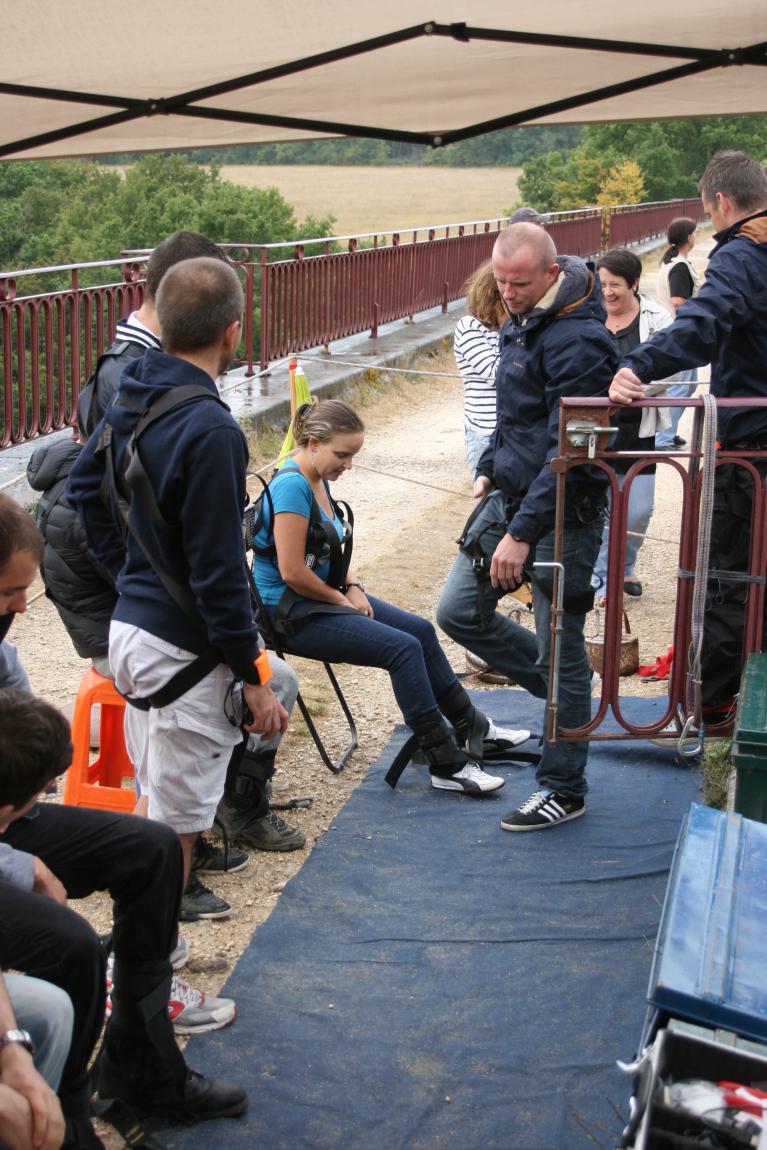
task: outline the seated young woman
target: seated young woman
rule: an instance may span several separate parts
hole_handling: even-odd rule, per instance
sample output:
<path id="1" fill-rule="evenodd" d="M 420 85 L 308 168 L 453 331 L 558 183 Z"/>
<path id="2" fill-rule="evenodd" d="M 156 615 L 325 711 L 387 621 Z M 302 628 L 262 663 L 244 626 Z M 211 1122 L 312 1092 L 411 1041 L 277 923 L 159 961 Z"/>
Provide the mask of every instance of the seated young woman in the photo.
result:
<path id="1" fill-rule="evenodd" d="M 254 579 L 266 611 L 284 634 L 289 631 L 288 648 L 297 655 L 326 661 L 385 668 L 389 672 L 397 703 L 429 768 L 432 788 L 476 795 L 499 789 L 505 780 L 484 772 L 479 761 L 492 750 L 495 758 L 530 738 L 530 731 L 499 728 L 474 705 L 449 664 L 431 623 L 369 594 L 348 567 L 335 586 L 329 574 L 344 569 L 338 551 L 349 549 L 351 524 L 331 497 L 329 485 L 349 470 L 364 441 L 364 424 L 354 409 L 344 401 L 331 399 L 298 408 L 292 432 L 299 451 L 274 475 L 263 503 L 264 518 L 254 540 Z"/>

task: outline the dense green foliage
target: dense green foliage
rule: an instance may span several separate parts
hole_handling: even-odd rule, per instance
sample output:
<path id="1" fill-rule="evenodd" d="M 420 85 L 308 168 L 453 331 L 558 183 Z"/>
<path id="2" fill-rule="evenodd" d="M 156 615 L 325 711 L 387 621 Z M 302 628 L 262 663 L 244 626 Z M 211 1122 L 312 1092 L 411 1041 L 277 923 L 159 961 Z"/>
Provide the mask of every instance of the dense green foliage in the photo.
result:
<path id="1" fill-rule="evenodd" d="M 275 189 L 262 190 L 237 186 L 219 178 L 217 170 L 205 168 L 177 155 L 154 155 L 141 158 L 122 175 L 101 165 L 83 161 L 32 162 L 0 164 L 0 269 L 28 268 L 118 257 L 124 249 L 151 247 L 177 229 L 195 229 L 222 243 L 268 243 L 326 234 L 332 229 L 332 218 L 296 221 L 292 208 Z"/>
<path id="2" fill-rule="evenodd" d="M 598 202 L 611 173 L 630 160 L 639 166 L 647 200 L 659 200 L 696 195 L 698 180 L 709 158 L 720 149 L 742 149 L 762 162 L 767 156 L 767 116 L 588 125 L 576 149 L 559 148 L 533 158 L 526 164 L 519 185 L 523 200 L 542 211 L 562 210 Z"/>
<path id="3" fill-rule="evenodd" d="M 221 149 L 200 149 L 187 154 L 189 159 L 199 163 L 278 165 L 316 164 L 333 166 L 354 165 L 370 166 L 395 165 L 468 167 L 521 166 L 532 157 L 559 148 L 575 148 L 581 138 L 582 130 L 578 125 L 554 127 L 523 127 L 498 131 L 440 148 L 433 148 L 423 145 L 367 139 L 329 139 L 280 144 L 246 145 Z M 124 162 L 132 161 L 135 157 L 123 157 Z"/>

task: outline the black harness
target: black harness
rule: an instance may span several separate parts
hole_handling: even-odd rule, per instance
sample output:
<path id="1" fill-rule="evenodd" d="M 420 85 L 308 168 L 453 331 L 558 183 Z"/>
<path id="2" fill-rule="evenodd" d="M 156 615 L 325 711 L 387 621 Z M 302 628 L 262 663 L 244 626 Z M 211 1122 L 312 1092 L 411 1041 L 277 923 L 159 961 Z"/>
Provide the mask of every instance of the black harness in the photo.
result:
<path id="1" fill-rule="evenodd" d="M 326 483 L 325 488 L 333 514 L 343 523 L 343 539 L 339 539 L 336 527 L 325 517 L 311 489 L 311 506 L 307 529 L 304 564 L 307 568 L 313 569 L 321 564 L 329 563 L 327 584 L 338 590 L 344 589 L 352 555 L 354 515 L 348 503 L 334 500 Z M 265 609 L 256 590 L 260 621 L 268 623 L 280 641 L 288 640 L 306 618 L 317 613 L 354 613 L 354 608 L 306 599 L 287 586 L 270 618 L 264 621 Z M 276 547 L 274 541 L 274 508 L 268 484 L 259 476 L 264 491 L 245 511 L 245 546 L 253 551 L 254 558 L 261 557 L 276 563 Z M 258 546 L 254 541 L 262 529 L 267 530 L 267 518 L 264 508 L 268 508 L 268 543 Z"/>
<path id="2" fill-rule="evenodd" d="M 131 533 L 166 590 L 197 630 L 207 635 L 194 598 L 189 589 L 188 577 L 179 577 L 179 572 L 189 572 L 181 543 L 180 526 L 168 520 L 161 511 L 138 450 L 138 441 L 149 426 L 175 409 L 187 403 L 212 400 L 226 407 L 217 395 L 199 384 L 187 384 L 170 389 L 146 408 L 138 408 L 120 395 L 115 398 L 112 404 L 138 413 L 139 418 L 126 444 L 122 473 L 117 472 L 113 449 L 113 428 L 104 420 L 95 453 L 104 457 L 101 488 L 101 500 L 112 513 L 125 538 Z M 179 698 L 204 678 L 223 661 L 220 652 L 211 645 L 194 660 L 178 671 L 164 687 L 149 696 L 141 697 L 124 696 L 129 704 L 143 711 L 164 706 Z M 175 574 L 161 561 L 138 529 L 130 514 L 131 500 L 136 498 L 173 551 Z"/>

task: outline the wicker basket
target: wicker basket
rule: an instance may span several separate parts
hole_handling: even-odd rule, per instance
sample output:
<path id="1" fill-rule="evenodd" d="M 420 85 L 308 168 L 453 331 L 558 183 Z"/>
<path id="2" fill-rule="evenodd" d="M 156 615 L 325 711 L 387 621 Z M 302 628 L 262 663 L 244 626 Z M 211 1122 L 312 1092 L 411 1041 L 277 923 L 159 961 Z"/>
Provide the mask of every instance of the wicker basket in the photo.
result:
<path id="1" fill-rule="evenodd" d="M 625 634 L 621 636 L 619 676 L 629 676 L 635 674 L 639 665 L 639 646 L 637 637 L 631 634 L 627 613 L 623 611 L 623 618 Z M 604 666 L 604 635 L 598 634 L 593 637 L 584 639 L 590 669 L 603 676 Z M 599 631 L 599 615 L 597 611 L 597 625 Z"/>

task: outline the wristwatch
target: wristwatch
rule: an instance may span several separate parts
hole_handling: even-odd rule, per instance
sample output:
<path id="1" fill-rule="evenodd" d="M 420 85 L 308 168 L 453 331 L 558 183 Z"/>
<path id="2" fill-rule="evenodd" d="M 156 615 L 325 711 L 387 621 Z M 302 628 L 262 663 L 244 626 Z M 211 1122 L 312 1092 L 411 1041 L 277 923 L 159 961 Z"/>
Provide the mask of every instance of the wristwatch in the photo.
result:
<path id="1" fill-rule="evenodd" d="M 13 1044 L 18 1044 L 24 1047 L 28 1051 L 30 1055 L 34 1056 L 35 1052 L 35 1048 L 30 1035 L 28 1031 L 20 1029 L 10 1029 L 0 1036 L 0 1052 L 7 1046 Z"/>
<path id="2" fill-rule="evenodd" d="M 344 594 L 352 587 L 357 587 L 364 594 L 365 590 L 364 585 L 359 581 L 353 581 L 346 584 L 342 587 L 342 591 Z"/>

